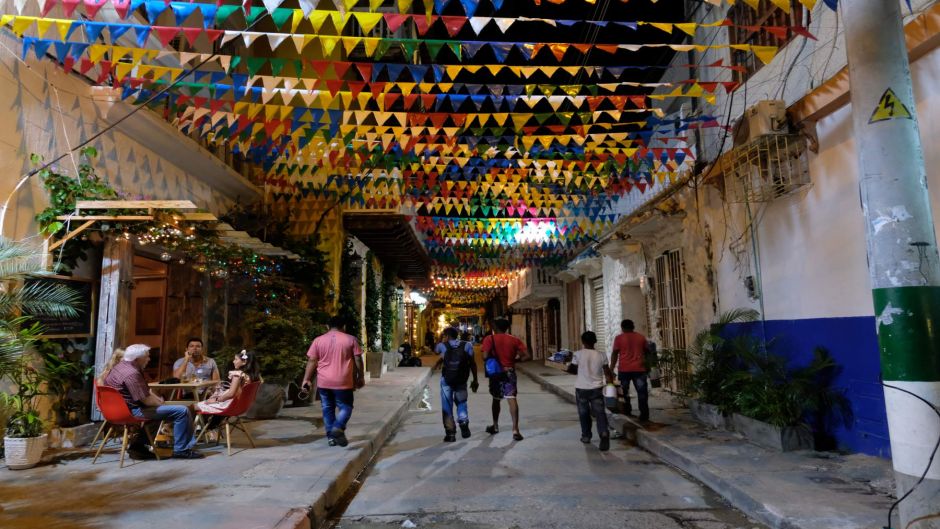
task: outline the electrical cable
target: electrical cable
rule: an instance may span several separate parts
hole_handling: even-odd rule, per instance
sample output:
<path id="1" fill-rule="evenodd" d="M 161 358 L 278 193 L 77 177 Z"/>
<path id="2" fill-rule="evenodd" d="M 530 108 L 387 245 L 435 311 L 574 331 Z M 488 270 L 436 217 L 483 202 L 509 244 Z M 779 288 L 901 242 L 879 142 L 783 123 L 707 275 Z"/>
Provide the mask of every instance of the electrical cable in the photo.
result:
<path id="1" fill-rule="evenodd" d="M 137 104 L 132 110 L 114 122 L 109 124 L 99 131 L 77 145 L 47 162 L 23 175 L 13 191 L 14 193 L 33 176 L 47 169 L 59 161 L 90 144 L 126 120 L 176 86 L 184 79 L 212 60 L 219 55 L 221 51 L 213 51 L 209 56 L 188 70 L 184 70 L 176 79 L 163 88 L 156 92 L 142 103 Z M 265 11 L 242 31 L 248 31 L 261 21 L 270 17 L 269 13 Z M 3 223 L 9 199 L 3 205 L 0 214 L 0 234 L 2 234 Z M 49 86 L 55 86 L 47 80 Z"/>
<path id="2" fill-rule="evenodd" d="M 934 459 L 940 447 L 940 437 L 939 435 L 937 441 L 927 463 L 926 467 L 917 482 L 904 494 L 891 505 L 888 512 L 888 523 L 885 529 L 892 529 L 892 514 L 895 508 L 903 501 L 912 494 L 917 487 L 925 480 L 928 473 L 933 464 Z M 929 406 L 940 420 L 940 409 L 932 403 L 921 396 L 914 393 L 908 390 L 879 381 L 881 386 L 903 392 L 919 400 Z"/>

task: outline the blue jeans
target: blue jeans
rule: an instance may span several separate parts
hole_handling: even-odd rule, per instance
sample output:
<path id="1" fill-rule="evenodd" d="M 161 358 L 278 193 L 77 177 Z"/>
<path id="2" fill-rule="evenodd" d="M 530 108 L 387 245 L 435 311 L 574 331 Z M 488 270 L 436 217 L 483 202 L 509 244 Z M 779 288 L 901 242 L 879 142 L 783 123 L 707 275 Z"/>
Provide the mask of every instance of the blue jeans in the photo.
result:
<path id="1" fill-rule="evenodd" d="M 317 388 L 320 395 L 324 424 L 328 438 L 333 438 L 332 434 L 333 430 L 340 430 L 344 431 L 352 413 L 354 401 L 354 391 L 351 389 L 335 389 Z"/>
<path id="2" fill-rule="evenodd" d="M 134 416 L 160 421 L 169 420 L 173 421 L 174 451 L 177 453 L 192 449 L 196 442 L 193 430 L 193 425 L 189 408 L 185 406 L 175 405 L 165 405 L 154 408 L 150 407 L 146 408 L 136 408 L 132 410 Z"/>
<path id="3" fill-rule="evenodd" d="M 581 430 L 582 437 L 588 438 L 592 438 L 592 414 L 596 421 L 599 437 L 609 437 L 609 427 L 606 412 L 605 401 L 602 388 L 594 389 L 576 389 L 576 400 Z"/>
<path id="4" fill-rule="evenodd" d="M 639 420 L 649 420 L 648 391 L 647 376 L 645 372 L 619 372 L 618 377 L 624 397 L 626 413 L 628 414 L 632 413 L 632 408 L 629 393 L 629 386 L 632 381 L 637 393 L 637 397 L 640 413 Z"/>
<path id="5" fill-rule="evenodd" d="M 444 426 L 446 432 L 452 433 L 456 432 L 456 426 L 454 423 L 453 412 L 454 406 L 456 403 L 457 415 L 457 421 L 461 423 L 465 423 L 469 421 L 468 408 L 468 391 L 466 383 L 462 385 L 453 388 L 447 384 L 443 377 L 441 377 L 441 407 Z"/>

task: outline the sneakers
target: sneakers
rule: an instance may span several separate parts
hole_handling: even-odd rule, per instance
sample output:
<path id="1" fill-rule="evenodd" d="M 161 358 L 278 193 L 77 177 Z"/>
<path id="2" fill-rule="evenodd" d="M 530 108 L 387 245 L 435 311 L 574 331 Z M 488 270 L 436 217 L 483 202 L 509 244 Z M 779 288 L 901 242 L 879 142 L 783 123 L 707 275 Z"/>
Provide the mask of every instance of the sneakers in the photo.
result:
<path id="1" fill-rule="evenodd" d="M 205 457 L 205 455 L 201 453 L 191 449 L 185 451 L 179 452 L 174 452 L 172 456 L 175 459 L 201 459 Z"/>
<path id="2" fill-rule="evenodd" d="M 467 422 L 460 422 L 459 425 L 461 433 L 462 438 L 466 439 L 467 438 L 471 437 L 471 432 L 469 428 L 469 423 Z"/>
<path id="3" fill-rule="evenodd" d="M 498 426 L 494 425 L 486 426 L 485 430 L 488 434 L 493 435 L 498 434 L 499 430 Z"/>
<path id="4" fill-rule="evenodd" d="M 591 437 L 586 436 L 582 436 L 580 439 L 581 442 L 585 444 L 589 444 L 591 441 Z"/>
<path id="5" fill-rule="evenodd" d="M 131 446 L 127 448 L 127 454 L 131 459 L 136 460 L 152 460 L 156 459 L 156 455 L 146 446 Z"/>
<path id="6" fill-rule="evenodd" d="M 333 439 L 338 446 L 343 447 L 348 446 L 348 441 L 345 435 L 344 430 L 337 429 L 332 432 Z"/>
<path id="7" fill-rule="evenodd" d="M 336 446 L 337 444 L 335 439 L 331 438 L 329 438 L 328 441 L 328 446 Z"/>
<path id="8" fill-rule="evenodd" d="M 599 449 L 601 451 L 608 451 L 609 449 L 610 444 L 610 440 L 609 436 L 603 436 L 600 438 Z"/>
<path id="9" fill-rule="evenodd" d="M 445 436 L 443 441 L 448 443 L 456 441 L 456 437 L 455 433 L 447 432 Z"/>

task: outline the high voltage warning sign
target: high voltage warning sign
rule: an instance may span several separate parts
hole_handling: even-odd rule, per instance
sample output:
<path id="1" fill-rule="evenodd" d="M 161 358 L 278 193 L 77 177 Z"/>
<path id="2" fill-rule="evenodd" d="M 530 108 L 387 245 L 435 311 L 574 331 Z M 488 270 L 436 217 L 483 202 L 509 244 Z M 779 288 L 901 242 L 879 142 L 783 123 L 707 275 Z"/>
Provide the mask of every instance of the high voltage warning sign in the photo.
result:
<path id="1" fill-rule="evenodd" d="M 885 91 L 880 100 L 869 121 L 870 124 L 882 121 L 894 119 L 912 119 L 912 114 L 890 88 Z"/>

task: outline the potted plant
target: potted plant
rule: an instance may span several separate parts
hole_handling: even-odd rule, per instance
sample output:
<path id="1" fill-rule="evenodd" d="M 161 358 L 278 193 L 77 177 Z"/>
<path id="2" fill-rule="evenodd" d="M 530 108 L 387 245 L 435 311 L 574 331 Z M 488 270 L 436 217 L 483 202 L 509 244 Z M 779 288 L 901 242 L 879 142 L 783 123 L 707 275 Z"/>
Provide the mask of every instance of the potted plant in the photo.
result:
<path id="1" fill-rule="evenodd" d="M 754 309 L 734 309 L 720 315 L 716 323 L 698 333 L 689 348 L 689 354 L 695 365 L 695 370 L 691 380 L 692 393 L 696 397 L 689 399 L 689 407 L 693 417 L 710 427 L 724 429 L 732 429 L 731 415 L 736 409 L 735 397 L 737 390 L 735 385 L 741 383 L 741 378 L 729 383 L 729 376 L 744 369 L 743 357 L 754 356 L 747 352 L 761 345 L 749 335 L 743 335 L 726 338 L 724 334 L 728 326 L 735 323 L 743 323 L 755 321 L 759 315 Z"/>
<path id="2" fill-rule="evenodd" d="M 311 323 L 307 310 L 297 308 L 284 308 L 276 313 L 266 314 L 260 312 L 251 318 L 254 322 L 252 328 L 254 343 L 253 348 L 258 355 L 260 371 L 264 381 L 259 391 L 254 404 L 246 415 L 253 418 L 275 418 L 285 403 L 288 386 L 296 381 L 302 374 L 306 364 L 305 353 L 310 343 Z"/>
<path id="3" fill-rule="evenodd" d="M 35 282 L 24 285 L 20 280 L 26 275 L 44 272 L 42 253 L 37 249 L 23 243 L 0 238 L 0 379 L 6 379 L 15 386 L 15 391 L 4 398 L 13 409 L 7 422 L 4 443 L 7 466 L 12 469 L 29 468 L 39 462 L 45 443 L 44 427 L 37 410 L 38 398 L 43 392 L 44 374 L 26 352 L 40 339 L 42 327 L 23 314 L 63 316 L 75 316 L 78 294 L 62 284 Z"/>
<path id="4" fill-rule="evenodd" d="M 73 348 L 72 344 L 64 344 L 54 340 L 41 340 L 34 346 L 42 364 L 41 369 L 46 382 L 46 392 L 50 398 L 56 426 L 50 431 L 49 444 L 52 447 L 74 448 L 91 442 L 98 426 L 90 422 L 89 417 L 91 389 L 90 385 L 95 367 L 86 363 L 81 358 L 82 352 Z"/>

